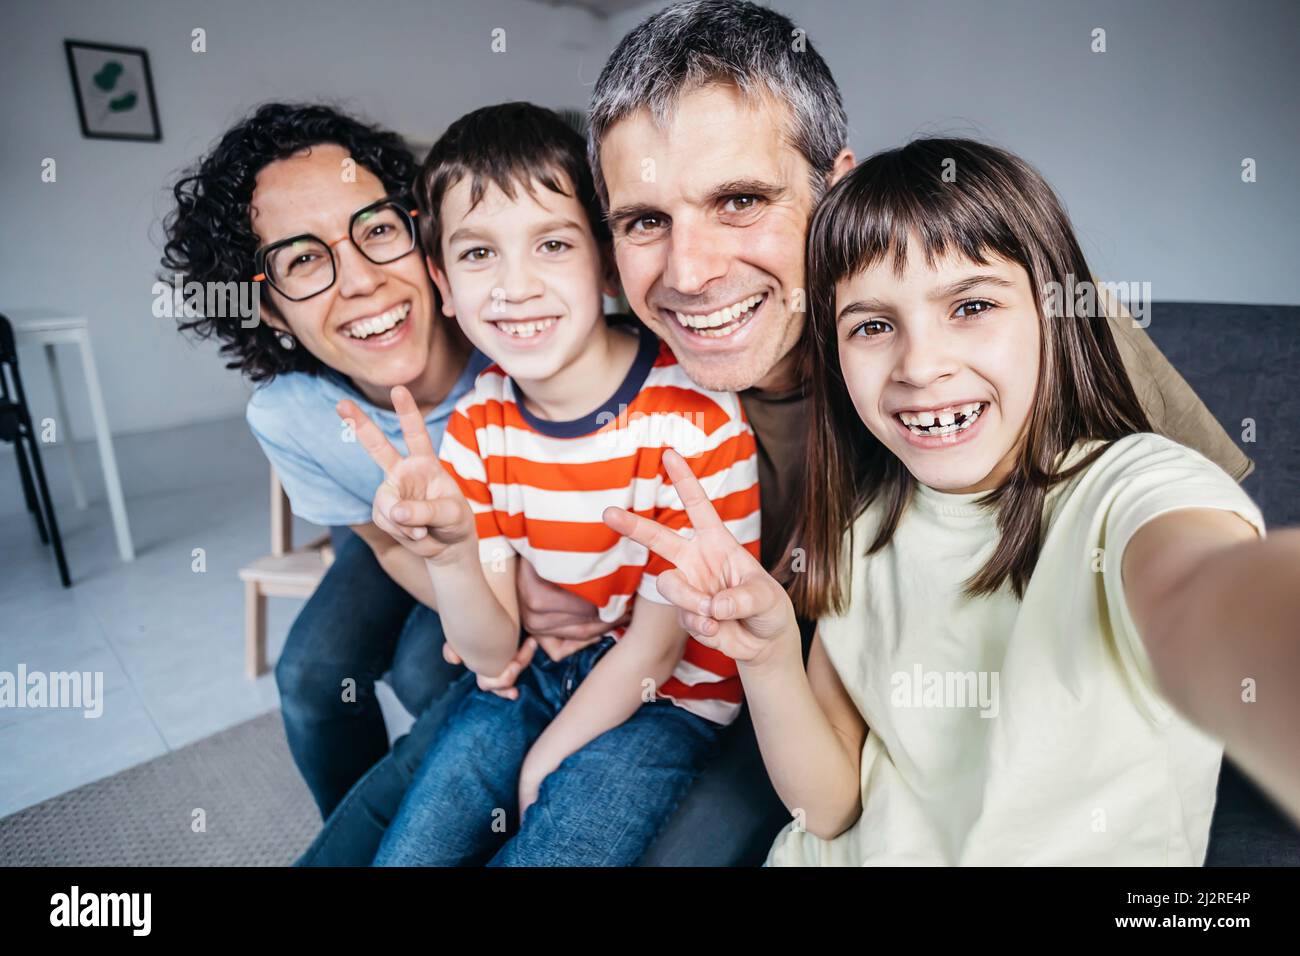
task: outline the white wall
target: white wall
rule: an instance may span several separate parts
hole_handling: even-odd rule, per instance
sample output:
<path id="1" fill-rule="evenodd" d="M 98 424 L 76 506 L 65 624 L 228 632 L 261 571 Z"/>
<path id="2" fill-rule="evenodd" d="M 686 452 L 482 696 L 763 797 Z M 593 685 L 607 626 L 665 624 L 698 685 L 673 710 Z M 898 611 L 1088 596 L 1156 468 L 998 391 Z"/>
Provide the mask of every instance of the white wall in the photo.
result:
<path id="1" fill-rule="evenodd" d="M 89 316 L 114 431 L 136 431 L 241 414 L 246 391 L 238 375 L 223 368 L 212 346 L 191 346 L 150 310 L 160 243 L 159 220 L 169 207 L 165 186 L 247 108 L 268 99 L 327 98 L 426 142 L 468 108 L 508 99 L 530 99 L 550 106 L 585 105 L 605 57 L 624 32 L 662 3 L 600 21 L 579 9 L 515 0 L 274 0 L 7 0 L 0 16 L 0 209 L 0 310 L 29 305 L 58 306 Z M 1065 197 L 1097 274 L 1115 280 L 1151 280 L 1156 298 L 1300 304 L 1295 227 L 1300 221 L 1300 126 L 1294 118 L 1300 59 L 1300 5 L 1291 0 L 1159 0 L 1076 3 L 1065 0 L 778 1 L 827 57 L 845 95 L 855 148 L 862 155 L 923 132 L 974 132 L 1014 149 L 1040 167 Z M 145 47 L 150 54 L 164 138 L 159 145 L 82 139 L 61 42 L 67 38 Z M 38 352 L 23 355 L 37 418 L 53 414 Z M 89 435 L 79 374 L 68 365 L 74 433 Z M 1239 163 L 1247 155 L 1258 161 L 1259 182 L 1242 184 Z M 1090 30 L 1106 27 L 1108 53 L 1089 53 Z M 507 53 L 490 52 L 490 30 L 506 29 Z M 41 183 L 41 161 L 56 158 L 58 182 Z M 191 52 L 191 29 L 207 30 L 207 53 Z"/>
<path id="2" fill-rule="evenodd" d="M 238 374 L 224 369 L 213 345 L 192 346 L 175 331 L 173 321 L 151 316 L 161 240 L 159 221 L 169 207 L 166 185 L 250 106 L 269 99 L 330 99 L 412 137 L 430 142 L 456 117 L 478 105 L 523 98 L 551 106 L 583 106 L 606 53 L 604 24 L 583 11 L 514 0 L 476 0 L 472 3 L 423 0 L 223 0 L 219 4 L 192 0 L 6 0 L 0 15 L 0 210 L 0 311 L 34 305 L 66 308 L 89 318 L 112 429 L 117 433 L 241 415 L 247 392 Z M 149 51 L 164 140 L 159 144 L 84 139 L 80 132 L 63 46 L 64 38 L 143 47 Z M 20 355 L 37 419 L 54 414 L 39 350 Z M 91 434 L 75 355 L 65 366 L 75 435 Z M 57 160 L 57 182 L 41 182 L 41 162 L 47 156 Z M 491 29 L 506 29 L 506 53 L 490 52 Z M 207 53 L 191 52 L 191 29 L 206 29 Z"/>
<path id="3" fill-rule="evenodd" d="M 1038 167 L 1064 198 L 1095 274 L 1114 281 L 1151 281 L 1154 299 L 1300 305 L 1300 112 L 1300 4 L 1293 0 L 828 0 L 777 0 L 768 4 L 795 20 L 829 64 L 843 95 L 850 122 L 851 145 L 861 157 L 919 135 L 976 135 L 1012 149 Z M 617 37 L 666 3 L 651 3 L 610 19 Z M 1258 180 L 1250 185 L 1240 181 L 1243 156 L 1257 160 Z M 1107 52 L 1089 52 L 1094 27 L 1106 29 Z"/>

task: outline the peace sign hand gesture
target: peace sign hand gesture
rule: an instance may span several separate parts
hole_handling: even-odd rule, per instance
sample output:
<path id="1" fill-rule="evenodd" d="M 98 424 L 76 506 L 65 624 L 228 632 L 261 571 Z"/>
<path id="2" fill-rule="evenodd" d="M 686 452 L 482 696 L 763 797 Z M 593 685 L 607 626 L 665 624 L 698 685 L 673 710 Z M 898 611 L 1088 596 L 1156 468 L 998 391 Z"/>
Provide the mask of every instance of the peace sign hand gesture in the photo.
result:
<path id="1" fill-rule="evenodd" d="M 688 465 L 676 451 L 666 450 L 663 459 L 667 473 L 679 495 L 696 534 L 688 539 L 651 519 L 632 514 L 621 508 L 607 508 L 602 517 L 608 527 L 639 543 L 677 567 L 658 577 L 659 592 L 679 609 L 680 625 L 698 640 L 737 661 L 750 664 L 760 663 L 776 651 L 781 636 L 798 635 L 793 607 L 786 592 L 728 530 Z"/>
<path id="2" fill-rule="evenodd" d="M 366 452 L 384 471 L 385 479 L 375 493 L 372 510 L 373 522 L 409 551 L 439 563 L 459 559 L 468 548 L 477 548 L 473 514 L 456 481 L 439 462 L 424 421 L 412 396 L 404 386 L 392 388 L 391 398 L 399 419 L 409 454 L 404 458 L 368 416 L 351 400 L 341 400 L 335 408 L 341 419 L 353 421 L 356 435 Z"/>

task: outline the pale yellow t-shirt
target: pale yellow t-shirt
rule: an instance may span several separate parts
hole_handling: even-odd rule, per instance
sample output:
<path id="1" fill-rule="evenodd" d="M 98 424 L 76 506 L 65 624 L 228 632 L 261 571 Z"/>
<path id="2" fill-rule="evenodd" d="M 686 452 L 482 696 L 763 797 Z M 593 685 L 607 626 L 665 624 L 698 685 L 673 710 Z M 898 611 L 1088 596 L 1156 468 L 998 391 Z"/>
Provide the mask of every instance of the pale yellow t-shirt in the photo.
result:
<path id="1" fill-rule="evenodd" d="M 999 538 L 994 512 L 975 504 L 980 495 L 953 495 L 918 486 L 889 547 L 863 558 L 880 517 L 875 505 L 857 521 L 849 611 L 820 621 L 817 632 L 837 673 L 869 727 L 861 763 L 862 816 L 851 828 L 828 842 L 789 824 L 769 853 L 769 865 L 1201 865 L 1205 855 L 1223 747 L 1172 710 L 1156 689 L 1147 655 L 1123 597 L 1122 553 L 1137 528 L 1164 512 L 1188 507 L 1232 510 L 1264 533 L 1261 512 L 1228 475 L 1202 455 L 1154 434 L 1139 434 L 1119 440 L 1082 474 L 1052 489 L 1045 504 L 1044 545 L 1022 601 L 1006 585 L 995 595 L 968 601 L 962 584 L 987 562 Z M 1097 446 L 1078 445 L 1068 462 Z"/>

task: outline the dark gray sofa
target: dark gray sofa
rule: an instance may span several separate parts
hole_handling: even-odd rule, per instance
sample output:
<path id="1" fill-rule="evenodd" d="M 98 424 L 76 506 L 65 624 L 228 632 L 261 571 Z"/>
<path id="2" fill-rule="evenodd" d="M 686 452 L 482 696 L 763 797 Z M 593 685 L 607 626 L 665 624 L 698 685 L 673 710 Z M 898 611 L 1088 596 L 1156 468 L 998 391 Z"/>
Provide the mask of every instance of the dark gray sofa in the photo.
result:
<path id="1" fill-rule="evenodd" d="M 1233 439 L 1255 461 L 1255 471 L 1242 485 L 1262 509 L 1268 526 L 1300 525 L 1300 307 L 1176 302 L 1161 302 L 1154 305 L 1147 331 L 1171 363 L 1181 372 Z M 1206 866 L 1300 865 L 1300 833 L 1228 759 L 1223 767 Z M 1244 419 L 1254 420 L 1254 442 L 1243 442 Z"/>

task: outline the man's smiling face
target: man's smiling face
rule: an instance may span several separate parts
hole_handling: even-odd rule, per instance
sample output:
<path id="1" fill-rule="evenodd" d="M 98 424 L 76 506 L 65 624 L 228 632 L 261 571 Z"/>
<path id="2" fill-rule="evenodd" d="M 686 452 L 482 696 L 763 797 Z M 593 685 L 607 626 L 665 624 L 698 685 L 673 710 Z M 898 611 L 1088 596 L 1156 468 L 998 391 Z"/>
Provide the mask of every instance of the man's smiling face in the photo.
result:
<path id="1" fill-rule="evenodd" d="M 625 294 L 635 314 L 668 343 L 690 378 L 705 388 L 734 391 L 756 386 L 777 389 L 790 386 L 790 353 L 804 326 L 804 242 L 814 203 L 809 162 L 787 141 L 788 108 L 769 98 L 746 98 L 733 86 L 717 82 L 681 95 L 665 124 L 657 124 L 648 109 L 639 110 L 611 125 L 600 143 L 601 170 L 606 184 L 617 263 Z M 843 153 L 836 173 L 851 167 L 852 155 Z"/>

